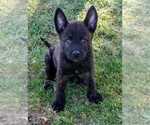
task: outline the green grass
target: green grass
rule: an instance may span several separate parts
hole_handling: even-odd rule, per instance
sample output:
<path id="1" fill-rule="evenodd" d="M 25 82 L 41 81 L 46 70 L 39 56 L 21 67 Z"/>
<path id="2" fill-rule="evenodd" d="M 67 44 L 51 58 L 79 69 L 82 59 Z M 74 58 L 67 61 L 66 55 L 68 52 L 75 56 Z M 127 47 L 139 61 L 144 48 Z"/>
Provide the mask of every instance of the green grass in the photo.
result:
<path id="1" fill-rule="evenodd" d="M 10 124 L 22 124 L 22 125 L 27 123 L 27 120 L 23 120 L 22 118 L 27 118 L 28 113 L 27 110 L 27 93 L 26 89 L 27 81 L 27 46 L 25 41 L 27 40 L 27 20 L 25 12 L 25 5 L 22 1 L 18 0 L 14 0 L 10 1 L 2 0 L 4 1 L 0 1 L 0 54 L 0 124 L 4 125 L 5 124 L 9 125 Z"/>
<path id="2" fill-rule="evenodd" d="M 123 121 L 125 124 L 132 125 L 134 124 L 139 125 L 149 125 L 150 123 L 150 103 L 149 99 L 150 95 L 149 96 L 150 86 L 150 74 L 149 70 L 150 62 L 150 44 L 148 44 L 150 40 L 149 38 L 150 30 L 148 27 L 150 27 L 150 18 L 147 18 L 150 14 L 145 12 L 150 12 L 150 5 L 149 3 L 150 1 L 146 0 L 141 1 L 139 0 L 135 0 L 131 1 L 125 0 L 124 3 L 124 16 L 123 14 L 124 20 L 123 32 L 124 36 L 123 39 L 124 44 L 123 55 L 123 76 L 124 74 L 123 81 L 123 87 L 122 85 L 123 93 Z"/>
<path id="3" fill-rule="evenodd" d="M 29 42 L 28 46 L 29 50 L 29 71 L 30 81 L 28 86 L 29 92 L 29 110 L 31 115 L 37 113 L 37 112 L 43 116 L 49 119 L 49 122 L 55 125 L 62 125 L 60 124 L 69 125 L 79 124 L 86 125 L 90 124 L 105 125 L 121 125 L 122 100 L 121 102 L 122 95 L 121 86 L 122 73 L 121 69 L 122 65 L 121 44 L 121 11 L 122 1 L 120 0 L 76 0 L 64 0 L 60 1 L 50 0 L 52 1 L 44 0 L 29 0 L 28 9 L 28 18 Z M 95 5 L 97 9 L 99 17 L 98 26 L 93 40 L 93 44 L 95 59 L 96 78 L 98 91 L 101 92 L 104 97 L 104 102 L 97 104 L 92 104 L 87 101 L 86 94 L 86 89 L 85 87 L 73 84 L 68 85 L 66 93 L 67 102 L 66 103 L 65 111 L 61 112 L 57 114 L 53 112 L 50 106 L 54 97 L 54 92 L 52 88 L 47 92 L 43 90 L 44 70 L 44 55 L 47 50 L 40 39 L 40 37 L 44 37 L 52 43 L 56 44 L 59 40 L 54 28 L 53 18 L 55 10 L 58 7 L 62 8 L 67 16 L 69 20 L 80 19 L 84 20 L 86 10 L 84 9 L 89 7 L 91 5 Z"/>

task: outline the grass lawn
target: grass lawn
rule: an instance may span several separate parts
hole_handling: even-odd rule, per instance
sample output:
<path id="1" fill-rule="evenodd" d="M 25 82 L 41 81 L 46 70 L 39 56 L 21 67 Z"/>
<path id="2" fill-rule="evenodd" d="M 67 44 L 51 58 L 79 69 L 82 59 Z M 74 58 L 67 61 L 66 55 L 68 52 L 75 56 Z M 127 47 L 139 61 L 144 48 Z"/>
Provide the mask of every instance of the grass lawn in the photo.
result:
<path id="1" fill-rule="evenodd" d="M 87 125 L 119 125 L 123 122 L 121 121 L 122 105 L 122 87 L 121 83 L 122 75 L 122 70 L 121 35 L 121 21 L 122 0 L 29 0 L 28 5 L 28 29 L 29 33 L 28 35 L 29 41 L 28 46 L 29 52 L 28 56 L 29 60 L 29 77 L 30 81 L 28 85 L 29 105 L 29 114 L 33 125 L 40 121 L 41 118 L 46 118 L 50 124 L 59 125 L 72 125 L 76 124 Z M 96 78 L 98 91 L 104 96 L 104 102 L 97 104 L 93 104 L 89 103 L 86 97 L 86 87 L 74 84 L 70 84 L 67 86 L 66 97 L 66 104 L 65 111 L 58 113 L 53 112 L 50 105 L 54 99 L 54 95 L 55 83 L 54 84 L 54 89 L 52 88 L 45 92 L 43 88 L 44 72 L 44 55 L 47 50 L 40 38 L 43 37 L 53 44 L 59 43 L 58 37 L 54 28 L 53 16 L 56 8 L 59 7 L 63 9 L 65 13 L 69 20 L 84 20 L 86 10 L 91 6 L 89 5 L 95 5 L 98 11 L 99 19 L 97 29 L 93 41 L 93 45 L 95 58 Z"/>
<path id="2" fill-rule="evenodd" d="M 124 7 L 123 12 L 124 10 L 123 17 L 124 17 L 123 21 L 123 59 L 122 57 L 123 63 L 123 68 L 122 66 L 123 74 L 122 88 L 123 90 L 123 123 L 127 124 L 128 125 L 149 125 L 150 123 L 150 68 L 149 70 L 150 64 L 150 41 L 149 37 L 150 31 L 150 17 L 150 13 L 146 13 L 150 11 L 150 1 L 146 0 L 134 0 L 132 1 L 124 0 Z"/>

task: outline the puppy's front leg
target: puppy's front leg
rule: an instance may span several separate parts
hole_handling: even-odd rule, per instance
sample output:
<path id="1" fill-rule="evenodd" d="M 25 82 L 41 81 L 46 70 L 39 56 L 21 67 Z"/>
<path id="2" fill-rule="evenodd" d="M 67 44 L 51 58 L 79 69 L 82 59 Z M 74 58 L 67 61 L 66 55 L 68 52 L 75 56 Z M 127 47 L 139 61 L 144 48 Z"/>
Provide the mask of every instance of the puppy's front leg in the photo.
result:
<path id="1" fill-rule="evenodd" d="M 103 100 L 102 96 L 96 91 L 96 85 L 94 80 L 91 75 L 92 74 L 88 74 L 88 76 L 86 78 L 87 83 L 88 87 L 87 92 L 87 97 L 89 101 L 94 103 L 98 103 L 98 102 Z"/>
<path id="2" fill-rule="evenodd" d="M 58 74 L 57 83 L 56 94 L 56 98 L 52 105 L 53 110 L 57 112 L 62 111 L 64 109 L 65 103 L 65 94 L 66 80 L 66 76 L 61 76 L 63 75 Z"/>

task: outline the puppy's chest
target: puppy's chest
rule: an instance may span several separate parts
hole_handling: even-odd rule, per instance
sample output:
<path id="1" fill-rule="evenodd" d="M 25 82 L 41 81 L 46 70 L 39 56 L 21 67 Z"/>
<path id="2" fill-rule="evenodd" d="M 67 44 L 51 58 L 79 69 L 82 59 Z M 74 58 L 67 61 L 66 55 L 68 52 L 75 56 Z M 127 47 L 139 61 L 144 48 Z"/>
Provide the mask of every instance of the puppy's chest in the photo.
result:
<path id="1" fill-rule="evenodd" d="M 79 75 L 89 71 L 89 67 L 87 63 L 83 63 L 79 64 L 65 64 L 63 68 L 63 72 L 66 74 L 70 74 Z"/>

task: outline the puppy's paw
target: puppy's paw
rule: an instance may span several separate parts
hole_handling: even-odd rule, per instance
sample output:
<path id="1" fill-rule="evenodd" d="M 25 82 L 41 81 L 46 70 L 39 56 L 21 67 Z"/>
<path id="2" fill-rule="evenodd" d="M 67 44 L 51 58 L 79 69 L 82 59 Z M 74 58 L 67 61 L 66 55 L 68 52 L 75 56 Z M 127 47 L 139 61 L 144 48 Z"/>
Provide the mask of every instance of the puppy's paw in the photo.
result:
<path id="1" fill-rule="evenodd" d="M 61 100 L 55 100 L 52 105 L 53 110 L 57 112 L 63 111 L 64 109 L 65 104 L 64 100 L 59 101 Z"/>
<path id="2" fill-rule="evenodd" d="M 92 92 L 94 93 L 90 92 L 87 94 L 87 96 L 88 100 L 93 103 L 97 103 L 96 104 L 100 101 L 103 101 L 103 97 L 97 92 Z"/>

